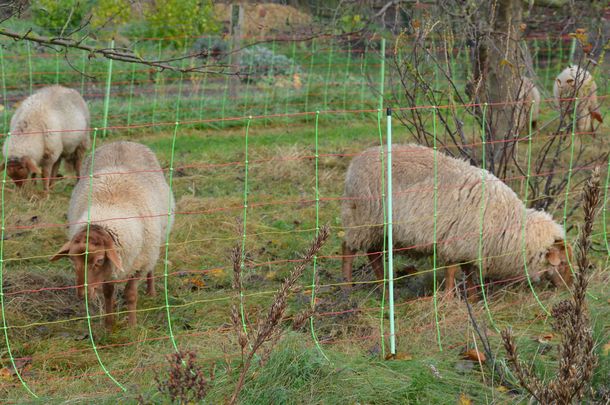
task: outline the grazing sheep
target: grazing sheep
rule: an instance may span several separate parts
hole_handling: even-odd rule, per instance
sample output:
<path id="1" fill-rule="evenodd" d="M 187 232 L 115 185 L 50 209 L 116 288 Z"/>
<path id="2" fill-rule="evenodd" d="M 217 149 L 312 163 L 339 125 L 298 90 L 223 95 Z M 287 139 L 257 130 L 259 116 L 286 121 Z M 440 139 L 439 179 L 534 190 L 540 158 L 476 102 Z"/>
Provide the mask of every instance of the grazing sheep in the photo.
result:
<path id="1" fill-rule="evenodd" d="M 556 78 L 553 88 L 554 97 L 562 115 L 566 121 L 571 122 L 574 111 L 573 109 L 574 103 L 573 97 L 578 97 L 576 116 L 576 131 L 583 132 L 591 133 L 594 137 L 596 128 L 594 121 L 603 122 L 602 116 L 599 111 L 600 107 L 596 94 L 597 86 L 591 74 L 585 69 L 574 65 L 563 70 Z"/>
<path id="2" fill-rule="evenodd" d="M 22 186 L 24 182 L 29 176 L 42 175 L 44 190 L 48 192 L 53 180 L 57 175 L 62 157 L 70 165 L 78 177 L 82 159 L 86 151 L 90 147 L 89 126 L 90 114 L 86 103 L 77 91 L 60 86 L 49 86 L 39 90 L 27 98 L 20 104 L 12 118 L 10 126 L 11 135 L 4 144 L 3 153 L 6 160 L 7 174 L 14 181 L 17 186 Z"/>
<path id="3" fill-rule="evenodd" d="M 532 80 L 524 76 L 519 86 L 519 90 L 517 99 L 518 105 L 523 107 L 515 109 L 516 119 L 516 125 L 520 132 L 529 130 L 530 113 L 531 113 L 532 129 L 536 129 L 539 116 L 541 96 L 539 91 Z"/>
<path id="4" fill-rule="evenodd" d="M 453 289 L 457 264 L 470 262 L 475 270 L 478 257 L 482 177 L 485 172 L 484 193 L 483 245 L 482 250 L 484 275 L 494 279 L 505 279 L 523 276 L 522 229 L 524 206 L 513 190 L 489 172 L 472 166 L 466 162 L 437 152 L 438 187 L 437 204 L 437 256 L 441 264 L 447 265 L 447 293 Z M 434 189 L 434 157 L 432 149 L 414 144 L 392 146 L 394 248 L 404 249 L 403 253 L 431 255 L 433 247 Z M 380 260 L 383 241 L 383 209 L 381 195 L 380 147 L 372 147 L 352 159 L 346 175 L 344 199 L 342 203 L 342 219 L 345 232 L 343 247 L 343 274 L 347 283 L 351 285 L 352 262 L 357 251 L 369 252 L 369 259 L 378 279 L 383 278 L 383 268 Z M 563 228 L 545 212 L 527 209 L 526 222 L 526 245 L 527 269 L 531 279 L 538 282 L 543 272 L 556 286 L 571 282 L 571 273 L 566 256 L 571 254 L 570 247 L 566 255 Z M 461 266 L 469 273 L 474 269 Z"/>
<path id="5" fill-rule="evenodd" d="M 154 296 L 153 270 L 158 259 L 161 245 L 165 243 L 166 234 L 173 223 L 174 199 L 164 177 L 163 172 L 153 152 L 147 147 L 138 143 L 121 141 L 106 144 L 95 151 L 92 184 L 86 174 L 90 172 L 91 157 L 85 161 L 82 170 L 84 176 L 76 185 L 71 197 L 68 215 L 70 240 L 51 258 L 52 262 L 66 256 L 72 261 L 76 272 L 77 292 L 80 298 L 84 297 L 85 269 L 87 273 L 87 293 L 90 298 L 95 297 L 96 290 L 103 288 L 106 314 L 114 313 L 114 282 L 128 279 L 125 291 L 125 297 L 129 314 L 129 325 L 136 325 L 136 310 L 138 277 L 142 273 L 147 274 L 147 293 Z M 85 265 L 88 214 L 91 221 L 88 248 L 88 261 Z M 106 319 L 106 325 L 110 328 L 115 320 L 110 314 Z M 171 211 L 169 222 L 167 215 Z"/>

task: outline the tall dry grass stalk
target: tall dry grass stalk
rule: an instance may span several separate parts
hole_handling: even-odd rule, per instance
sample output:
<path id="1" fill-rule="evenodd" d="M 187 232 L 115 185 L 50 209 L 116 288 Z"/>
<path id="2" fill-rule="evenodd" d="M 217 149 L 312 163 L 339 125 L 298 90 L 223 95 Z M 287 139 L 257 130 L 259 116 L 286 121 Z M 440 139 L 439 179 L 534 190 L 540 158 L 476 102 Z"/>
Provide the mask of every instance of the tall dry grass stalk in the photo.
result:
<path id="1" fill-rule="evenodd" d="M 281 335 L 282 331 L 281 325 L 287 305 L 288 296 L 298 279 L 302 276 L 305 269 L 317 254 L 328 238 L 329 234 L 328 225 L 320 229 L 318 236 L 312 242 L 309 248 L 305 253 L 303 259 L 294 268 L 279 288 L 275 295 L 266 317 L 258 321 L 255 327 L 248 332 L 244 330 L 241 317 L 237 306 L 233 305 L 231 313 L 231 319 L 237 335 L 242 354 L 242 364 L 239 378 L 228 404 L 235 404 L 243 387 L 247 373 L 257 352 L 262 348 L 263 352 L 261 360 L 264 363 Z M 241 259 L 243 253 L 240 246 L 232 250 L 231 258 L 233 265 L 233 287 L 239 298 L 242 294 L 242 272 Z M 311 312 L 307 311 L 307 315 L 300 316 L 309 318 Z"/>
<path id="2" fill-rule="evenodd" d="M 553 307 L 551 313 L 553 319 L 551 324 L 554 331 L 561 336 L 561 342 L 558 348 L 559 352 L 558 370 L 555 378 L 548 382 L 544 382 L 518 358 L 517 348 L 511 328 L 501 332 L 508 359 L 521 386 L 526 390 L 539 402 L 545 404 L 569 404 L 580 400 L 589 386 L 598 360 L 594 352 L 594 340 L 586 303 L 586 293 L 591 272 L 594 268 L 588 258 L 594 221 L 600 200 L 600 181 L 599 170 L 595 169 L 586 184 L 583 194 L 584 223 L 580 230 L 577 242 L 576 255 L 575 282 L 571 299 L 562 301 Z"/>

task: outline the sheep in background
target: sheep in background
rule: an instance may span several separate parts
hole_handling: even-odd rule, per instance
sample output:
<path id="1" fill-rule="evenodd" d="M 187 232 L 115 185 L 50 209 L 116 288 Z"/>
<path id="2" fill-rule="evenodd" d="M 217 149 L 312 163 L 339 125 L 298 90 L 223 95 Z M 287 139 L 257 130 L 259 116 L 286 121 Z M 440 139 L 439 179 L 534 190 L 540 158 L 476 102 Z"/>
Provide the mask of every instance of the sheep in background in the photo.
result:
<path id="1" fill-rule="evenodd" d="M 492 174 L 439 152 L 437 156 L 438 173 L 437 218 L 437 256 L 440 263 L 447 266 L 447 292 L 453 291 L 454 277 L 459 263 L 471 263 L 476 269 L 479 256 L 479 241 L 482 176 L 485 172 L 484 194 L 483 243 L 482 251 L 484 275 L 494 279 L 505 279 L 523 276 L 522 233 L 524 206 L 514 191 Z M 431 255 L 433 246 L 434 188 L 434 157 L 432 149 L 414 144 L 392 146 L 394 248 L 404 248 L 404 253 Z M 342 205 L 342 220 L 345 231 L 343 246 L 343 274 L 346 282 L 351 285 L 353 256 L 359 251 L 368 252 L 370 261 L 378 279 L 383 278 L 383 267 L 380 259 L 383 242 L 383 209 L 381 193 L 380 147 L 372 147 L 355 157 L 348 168 Z M 554 285 L 571 284 L 571 271 L 566 259 L 571 253 L 570 246 L 566 250 L 564 231 L 546 212 L 526 209 L 525 243 L 528 275 L 537 282 L 543 274 L 550 278 Z M 469 273 L 474 269 L 462 266 Z"/>
<path id="2" fill-rule="evenodd" d="M 594 119 L 601 123 L 604 121 L 599 111 L 600 107 L 596 94 L 597 86 L 592 76 L 586 69 L 573 65 L 563 70 L 556 78 L 553 88 L 553 92 L 555 100 L 560 110 L 561 115 L 566 122 L 572 122 L 574 111 L 574 97 L 578 97 L 576 116 L 576 130 L 581 133 L 590 133 L 595 136 L 596 125 L 594 123 Z"/>
<path id="3" fill-rule="evenodd" d="M 103 289 L 106 315 L 114 312 L 114 286 L 117 280 L 128 280 L 125 290 L 125 297 L 129 314 L 129 324 L 134 327 L 136 323 L 137 290 L 138 278 L 141 273 L 147 274 L 147 294 L 155 295 L 153 271 L 168 230 L 172 226 L 175 202 L 156 157 L 149 148 L 139 143 L 122 141 L 106 144 L 95 151 L 92 184 L 88 176 L 83 177 L 77 184 L 72 193 L 68 214 L 70 240 L 52 257 L 52 261 L 68 256 L 75 268 L 78 297 L 84 298 L 85 270 L 87 274 L 87 291 L 89 299 L 95 297 L 97 289 Z M 91 222 L 88 238 L 88 260 L 85 265 L 88 211 Z M 84 162 L 82 171 L 85 175 L 91 171 L 91 157 Z M 107 315 L 105 322 L 108 327 L 112 326 L 114 320 L 112 315 Z"/>
<path id="4" fill-rule="evenodd" d="M 59 86 L 49 86 L 39 90 L 21 102 L 11 120 L 10 129 L 11 133 L 4 144 L 3 153 L 6 160 L 7 174 L 20 188 L 29 176 L 42 175 L 44 190 L 48 192 L 53 180 L 56 176 L 63 157 L 78 176 L 80 170 L 81 162 L 86 151 L 90 146 L 89 128 L 90 114 L 86 103 L 79 93 L 75 90 Z"/>
<path id="5" fill-rule="evenodd" d="M 515 109 L 516 123 L 515 123 L 520 132 L 529 130 L 530 113 L 531 115 L 532 125 L 532 129 L 536 129 L 540 113 L 541 96 L 539 91 L 532 80 L 524 76 L 519 86 L 517 101 L 518 108 Z"/>

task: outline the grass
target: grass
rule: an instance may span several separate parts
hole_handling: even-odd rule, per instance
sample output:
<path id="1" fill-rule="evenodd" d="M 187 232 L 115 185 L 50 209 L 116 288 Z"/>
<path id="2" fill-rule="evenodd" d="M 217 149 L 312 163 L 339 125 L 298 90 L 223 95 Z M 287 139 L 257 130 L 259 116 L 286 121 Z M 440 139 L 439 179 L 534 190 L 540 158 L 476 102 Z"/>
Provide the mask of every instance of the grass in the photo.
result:
<path id="1" fill-rule="evenodd" d="M 421 277 L 401 277 L 397 282 L 396 320 L 399 360 L 383 361 L 380 334 L 380 289 L 363 257 L 355 261 L 355 280 L 360 283 L 349 295 L 341 290 L 340 253 L 341 234 L 340 203 L 344 175 L 352 155 L 379 142 L 376 113 L 341 114 L 321 113 L 319 128 L 319 165 L 320 223 L 331 224 L 331 236 L 318 261 L 320 279 L 315 330 L 330 363 L 325 361 L 313 343 L 308 328 L 289 332 L 265 368 L 255 367 L 241 397 L 244 404 L 273 403 L 452 403 L 463 394 L 477 403 L 510 403 L 528 400 L 499 386 L 487 369 L 460 358 L 461 350 L 474 347 L 473 332 L 463 302 L 440 300 L 439 325 L 443 348 L 439 352 L 431 293 L 431 265 L 425 259 L 416 264 L 425 271 Z M 44 199 L 38 185 L 19 192 L 7 185 L 4 288 L 8 333 L 13 354 L 26 382 L 41 399 L 29 398 L 14 375 L 0 374 L 0 400 L 5 403 L 97 403 L 136 402 L 139 395 L 152 402 L 164 403 L 155 390 L 153 375 L 165 372 L 166 356 L 174 351 L 168 335 L 161 260 L 156 270 L 159 297 L 139 296 L 138 328 L 128 330 L 125 313 L 119 313 L 119 323 L 113 333 L 106 333 L 99 318 L 100 302 L 92 303 L 94 337 L 104 366 L 128 389 L 124 395 L 103 373 L 90 345 L 83 305 L 70 287 L 75 280 L 68 262 L 49 263 L 48 259 L 66 240 L 66 211 L 74 179 L 65 178 L 58 183 L 49 199 Z M 196 351 L 201 365 L 212 374 L 209 403 L 219 403 L 231 393 L 240 358 L 236 339 L 231 330 L 229 314 L 234 297 L 230 287 L 230 249 L 241 240 L 238 222 L 243 210 L 245 118 L 229 122 L 183 123 L 199 114 L 201 103 L 185 88 L 175 152 L 174 192 L 178 213 L 170 241 L 167 291 L 175 341 L 180 348 Z M 246 306 L 254 318 L 265 312 L 276 288 L 315 232 L 314 120 L 310 117 L 253 118 L 249 132 L 249 201 L 246 248 L 249 267 L 245 277 Z M 555 341 L 542 344 L 536 339 L 550 331 L 548 320 L 525 285 L 518 284 L 492 290 L 490 310 L 498 327 L 512 325 L 525 358 L 533 358 L 532 367 L 550 371 L 556 360 Z M 176 90 L 163 81 L 155 92 L 132 98 L 132 124 L 150 124 L 155 104 L 155 122 L 170 123 L 153 127 L 112 129 L 101 144 L 122 138 L 141 142 L 153 148 L 165 170 L 169 166 L 172 132 L 176 115 Z M 597 251 L 592 260 L 599 266 L 592 283 L 590 306 L 601 360 L 594 381 L 595 389 L 608 388 L 609 357 L 601 348 L 609 339 L 610 311 L 607 300 L 610 275 L 606 251 Z M 268 113 L 285 112 L 286 102 L 296 101 L 288 111 L 301 111 L 304 93 L 294 89 L 275 89 L 263 84 L 249 88 L 248 98 L 226 104 L 225 117 L 261 114 L 267 104 Z M 218 118 L 222 105 L 223 82 L 210 82 L 202 116 Z M 290 298 L 289 314 L 297 314 L 310 305 L 310 270 Z M 110 124 L 124 126 L 129 105 L 127 96 L 114 93 Z M 309 99 L 310 111 L 324 107 L 324 75 L 312 76 L 312 87 L 318 95 Z M 568 293 L 536 286 L 540 299 L 548 308 Z M 360 108 L 360 82 L 355 80 L 355 94 L 347 87 L 347 108 Z M 608 147 L 608 141 L 599 136 L 583 144 L 590 154 Z M 0 370 L 12 370 L 6 346 L 0 343 Z M 342 106 L 346 88 L 331 88 L 327 95 Z M 489 331 L 494 351 L 502 358 L 503 351 L 499 333 Z M 99 122 L 102 99 L 91 100 L 94 122 Z M 395 142 L 410 141 L 407 130 L 395 126 Z M 473 307 L 478 320 L 487 320 L 482 302 Z M 598 218 L 594 240 L 601 244 L 601 222 Z M 544 119 L 551 119 L 553 113 L 549 107 L 543 109 Z M 570 204 L 577 200 L 578 189 L 570 192 Z M 578 224 L 578 211 L 567 222 Z M 55 60 L 42 59 L 50 70 Z M 557 209 L 552 215 L 559 220 L 563 211 Z M 19 66 L 7 62 L 7 69 L 17 70 Z M 118 311 L 126 310 L 120 297 Z M 366 92 L 368 101 L 377 99 Z M 383 314 L 387 334 L 387 313 Z M 599 133 L 607 132 L 607 122 Z M 398 258 L 398 269 L 405 259 Z"/>

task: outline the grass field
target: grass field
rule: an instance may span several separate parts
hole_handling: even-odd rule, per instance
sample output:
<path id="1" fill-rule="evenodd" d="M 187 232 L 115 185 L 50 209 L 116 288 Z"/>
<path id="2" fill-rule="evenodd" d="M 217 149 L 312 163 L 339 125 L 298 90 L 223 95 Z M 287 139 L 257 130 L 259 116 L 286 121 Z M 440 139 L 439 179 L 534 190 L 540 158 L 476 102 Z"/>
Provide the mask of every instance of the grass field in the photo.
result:
<path id="1" fill-rule="evenodd" d="M 241 396 L 244 404 L 291 403 L 297 404 L 372 403 L 456 403 L 463 393 L 476 404 L 528 402 L 526 396 L 499 386 L 488 368 L 462 359 L 459 353 L 476 345 L 464 302 L 440 299 L 438 316 L 441 351 L 439 347 L 432 296 L 432 266 L 426 259 L 416 263 L 422 274 L 417 277 L 400 276 L 397 282 L 396 322 L 399 360 L 383 361 L 381 329 L 388 334 L 387 305 L 381 310 L 381 290 L 363 256 L 355 262 L 357 286 L 350 294 L 341 290 L 340 253 L 341 235 L 340 204 L 344 175 L 352 155 L 380 142 L 377 113 L 325 113 L 325 85 L 314 80 L 319 96 L 309 99 L 311 110 L 322 109 L 317 126 L 314 115 L 253 118 L 247 131 L 247 119 L 174 125 L 177 115 L 176 89 L 162 83 L 152 96 L 113 96 L 113 114 L 125 114 L 130 104 L 131 124 L 151 124 L 154 108 L 158 108 L 155 120 L 169 123 L 152 127 L 113 128 L 97 145 L 124 138 L 144 143 L 154 149 L 164 169 L 169 169 L 175 132 L 173 191 L 177 202 L 177 217 L 169 243 L 167 294 L 175 340 L 178 348 L 196 351 L 200 365 L 211 375 L 209 403 L 221 403 L 232 391 L 240 360 L 239 347 L 230 324 L 230 308 L 237 300 L 231 289 L 230 249 L 242 240 L 240 223 L 244 205 L 246 129 L 248 134 L 248 193 L 245 295 L 251 323 L 267 312 L 272 296 L 316 231 L 316 134 L 318 142 L 319 223 L 331 226 L 331 238 L 318 257 L 319 284 L 314 329 L 327 361 L 314 344 L 309 327 L 294 331 L 286 321 L 287 332 L 265 367 L 255 366 Z M 74 276 L 67 260 L 51 264 L 48 260 L 66 240 L 66 209 L 75 179 L 65 174 L 47 200 L 37 184 L 18 192 L 8 185 L 5 192 L 4 297 L 10 347 L 25 382 L 39 398 L 30 396 L 12 371 L 6 344 L 0 344 L 0 399 L 3 403 L 135 403 L 141 394 L 146 401 L 162 404 L 167 400 L 156 393 L 155 374 L 165 375 L 166 356 L 174 351 L 168 328 L 162 261 L 158 263 L 155 282 L 161 294 L 151 299 L 140 290 L 137 327 L 128 330 L 124 311 L 113 333 L 103 330 L 98 302 L 92 303 L 93 337 L 105 368 L 127 390 L 124 394 L 103 371 L 90 342 L 84 308 L 73 290 Z M 543 344 L 537 339 L 551 331 L 549 320 L 524 282 L 491 287 L 489 309 L 498 328 L 513 327 L 523 355 L 539 373 L 550 379 L 557 357 L 557 337 Z M 594 390 L 609 389 L 610 359 L 606 348 L 610 334 L 609 269 L 600 216 L 595 229 L 593 260 L 597 267 L 591 283 L 590 307 L 600 361 L 594 380 Z M 245 101 L 227 103 L 226 117 L 286 111 L 291 96 L 302 101 L 302 94 L 288 89 L 273 90 L 273 86 L 250 87 Z M 290 298 L 289 317 L 310 306 L 311 266 Z M 353 109 L 360 105 L 362 80 L 355 80 L 356 93 L 351 95 L 349 86 L 329 89 L 326 98 Z M 536 291 L 546 308 L 568 296 L 568 292 L 536 285 Z M 606 136 L 578 140 L 589 153 L 609 149 Z M 490 328 L 488 332 L 496 355 L 504 358 L 499 333 Z M 194 96 L 178 107 L 196 116 L 201 101 Z M 394 138 L 397 143 L 410 141 L 408 131 L 396 124 Z M 473 306 L 478 321 L 489 323 L 482 301 Z M 568 197 L 570 207 L 578 200 L 582 186 L 576 182 Z M 91 102 L 97 124 L 103 101 L 99 97 Z M 124 126 L 128 121 L 110 115 L 109 126 Z M 566 222 L 577 226 L 581 213 L 576 211 Z M 550 121 L 555 113 L 547 106 L 542 116 Z M 576 168 L 574 176 L 582 179 L 588 171 Z M 562 206 L 551 213 L 560 222 Z M 374 93 L 366 93 L 366 98 L 374 105 Z M 608 134 L 607 122 L 598 132 Z M 525 158 L 526 147 L 520 147 L 521 158 Z M 120 298 L 118 311 L 126 310 Z M 398 270 L 406 259 L 398 258 Z M 209 116 L 220 118 L 216 109 Z M 568 235 L 574 240 L 576 228 Z"/>

